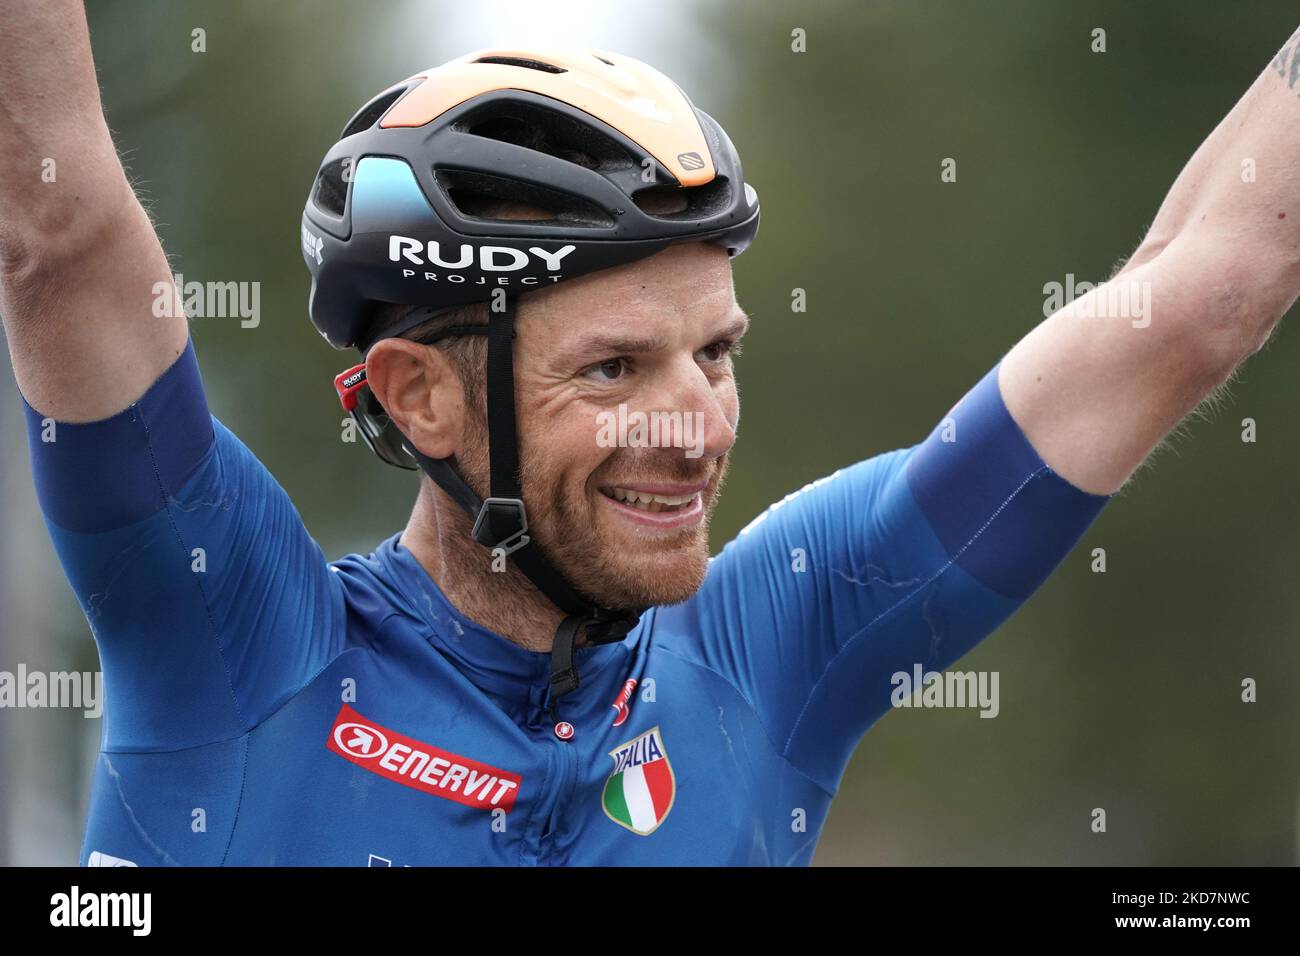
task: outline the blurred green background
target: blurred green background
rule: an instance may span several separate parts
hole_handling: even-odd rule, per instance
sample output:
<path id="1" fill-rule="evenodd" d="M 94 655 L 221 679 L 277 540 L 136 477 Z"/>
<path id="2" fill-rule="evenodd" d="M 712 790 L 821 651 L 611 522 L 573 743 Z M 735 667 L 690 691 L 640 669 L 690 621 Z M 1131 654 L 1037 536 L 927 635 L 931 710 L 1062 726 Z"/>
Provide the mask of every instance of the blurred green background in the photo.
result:
<path id="1" fill-rule="evenodd" d="M 298 230 L 301 207 L 319 159 L 354 109 L 392 82 L 476 48 L 516 42 L 568 42 L 627 53 L 659 67 L 727 128 L 764 203 L 760 239 L 734 264 L 739 300 L 756 318 L 739 365 L 745 422 L 715 526 L 715 552 L 770 501 L 845 464 L 918 441 L 957 398 L 1043 317 L 1044 283 L 1103 279 L 1136 244 L 1182 165 L 1300 22 L 1294 0 L 1270 2 L 675 2 L 94 2 L 89 19 L 109 122 L 177 270 L 190 279 L 261 282 L 261 325 L 245 330 L 236 319 L 196 319 L 192 326 L 213 411 L 269 465 L 329 557 L 370 548 L 405 523 L 416 481 L 343 442 L 330 379 L 352 359 L 329 348 L 308 324 Z M 887 717 L 866 737 L 845 777 L 815 858 L 819 864 L 1290 864 L 1296 862 L 1300 751 L 1296 330 L 1283 328 L 1243 372 L 1226 407 L 1141 473 L 1031 602 L 959 666 L 1001 672 L 1001 716 L 918 709 Z M 95 669 L 95 648 L 46 538 L 33 496 L 14 390 L 1 415 L 4 540 L 0 569 L 0 669 Z M 99 725 L 69 712 L 0 710 L 0 864 L 75 864 Z M 1239 702 L 1242 678 L 1259 680 L 1259 703 Z M 1091 548 L 1107 549 L 1109 573 L 1089 572 Z M 1108 810 L 1108 833 L 1089 832 L 1091 808 Z M 1240 442 L 1240 421 L 1257 420 L 1258 443 Z M 940 183 L 940 162 L 957 159 L 957 183 Z M 808 312 L 791 313 L 793 288 L 807 289 Z M 792 29 L 807 30 L 807 53 L 790 52 Z M 1106 29 L 1107 53 L 1090 52 L 1092 29 Z M 191 52 L 192 29 L 206 30 L 206 53 Z"/>

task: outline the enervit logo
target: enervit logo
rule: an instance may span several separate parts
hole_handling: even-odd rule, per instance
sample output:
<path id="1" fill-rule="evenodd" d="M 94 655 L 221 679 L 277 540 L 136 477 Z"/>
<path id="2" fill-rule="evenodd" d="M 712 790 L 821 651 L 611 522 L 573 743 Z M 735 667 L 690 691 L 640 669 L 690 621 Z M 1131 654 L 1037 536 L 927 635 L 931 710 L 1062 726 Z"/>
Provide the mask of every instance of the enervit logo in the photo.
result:
<path id="1" fill-rule="evenodd" d="M 405 262 L 415 265 L 431 265 L 452 270 L 469 268 L 475 264 L 476 252 L 478 270 L 485 272 L 512 272 L 529 268 L 534 256 L 541 260 L 549 272 L 560 272 L 562 260 L 577 248 L 570 244 L 553 251 L 531 246 L 527 251 L 510 247 L 486 245 L 476 247 L 468 243 L 460 244 L 455 260 L 444 259 L 440 242 L 432 240 L 426 242 L 405 236 L 389 235 L 389 260 L 393 262 Z"/>
<path id="2" fill-rule="evenodd" d="M 352 722 L 337 724 L 334 730 L 334 742 L 350 756 L 366 759 L 375 757 L 387 751 L 389 746 L 387 738 L 370 725 Z"/>
<path id="3" fill-rule="evenodd" d="M 501 809 L 508 812 L 512 809 L 522 782 L 521 776 L 411 738 L 376 724 L 345 704 L 339 712 L 327 740 L 328 749 L 364 769 L 399 784 L 474 808 L 490 810 Z"/>

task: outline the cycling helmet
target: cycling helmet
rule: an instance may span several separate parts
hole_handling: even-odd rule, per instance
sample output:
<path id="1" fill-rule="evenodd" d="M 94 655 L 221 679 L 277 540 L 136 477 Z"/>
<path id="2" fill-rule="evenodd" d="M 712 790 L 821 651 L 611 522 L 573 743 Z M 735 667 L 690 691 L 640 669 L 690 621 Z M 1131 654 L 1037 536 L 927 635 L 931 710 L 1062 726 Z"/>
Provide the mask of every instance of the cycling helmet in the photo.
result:
<path id="1" fill-rule="evenodd" d="M 577 593 L 551 565 L 530 535 L 519 485 L 512 346 L 517 296 L 564 279 L 652 256 L 674 242 L 707 241 L 723 245 L 733 257 L 746 249 L 759 227 L 759 201 L 725 132 L 666 76 L 630 57 L 596 51 L 532 48 L 479 51 L 418 74 L 380 93 L 351 118 L 321 163 L 302 217 L 301 249 L 312 277 L 308 311 L 315 327 L 335 348 L 357 347 L 364 356 L 378 338 L 400 335 L 438 315 L 475 302 L 494 302 L 487 326 L 456 326 L 443 334 L 485 334 L 489 337 L 487 388 L 491 482 L 489 498 L 481 501 L 449 462 L 424 457 L 393 425 L 366 386 L 364 363 L 337 376 L 335 387 L 369 447 L 390 464 L 424 471 L 474 519 L 475 540 L 504 553 L 567 615 L 554 643 L 551 703 L 578 685 L 571 650 L 580 628 L 594 644 L 623 638 L 639 615 L 599 607 Z M 549 218 L 521 220 L 490 217 L 491 203 L 535 206 Z M 401 321 L 379 329 L 374 314 L 383 303 L 412 306 Z M 664 193 L 678 200 L 676 212 L 662 212 Z"/>
<path id="2" fill-rule="evenodd" d="M 322 162 L 303 215 L 302 249 L 312 276 L 309 311 L 316 328 L 336 348 L 370 345 L 368 323 L 375 303 L 396 303 L 446 308 L 486 300 L 494 288 L 512 295 L 566 278 L 651 256 L 673 242 L 713 240 L 739 255 L 754 237 L 759 219 L 757 195 L 743 180 L 739 158 L 725 131 L 664 75 L 635 59 L 606 53 L 536 49 L 475 52 L 409 78 L 375 97 L 354 115 Z M 475 215 L 474 202 L 485 197 L 524 203 L 553 213 L 548 220 L 493 220 Z M 667 190 L 682 194 L 687 208 L 670 214 L 647 213 L 645 198 Z"/>

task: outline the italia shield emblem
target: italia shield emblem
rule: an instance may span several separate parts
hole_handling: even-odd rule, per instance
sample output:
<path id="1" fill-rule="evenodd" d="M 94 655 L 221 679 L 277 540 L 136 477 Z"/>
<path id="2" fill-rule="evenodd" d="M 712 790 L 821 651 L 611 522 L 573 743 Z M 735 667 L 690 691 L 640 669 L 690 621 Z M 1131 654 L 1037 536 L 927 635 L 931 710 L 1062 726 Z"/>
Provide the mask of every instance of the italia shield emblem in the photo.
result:
<path id="1" fill-rule="evenodd" d="M 656 830 L 668 815 L 675 798 L 675 780 L 658 726 L 623 744 L 609 753 L 614 762 L 614 768 L 605 785 L 602 796 L 602 807 L 611 820 L 639 835 L 648 835 Z"/>

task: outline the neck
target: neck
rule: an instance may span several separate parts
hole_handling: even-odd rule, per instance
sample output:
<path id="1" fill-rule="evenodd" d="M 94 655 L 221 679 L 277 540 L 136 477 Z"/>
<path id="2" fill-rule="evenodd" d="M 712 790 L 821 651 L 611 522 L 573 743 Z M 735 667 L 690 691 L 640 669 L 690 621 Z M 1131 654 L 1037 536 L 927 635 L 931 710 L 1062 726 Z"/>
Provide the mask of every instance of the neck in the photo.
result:
<path id="1" fill-rule="evenodd" d="M 471 538 L 472 521 L 449 497 L 425 477 L 413 511 L 400 540 L 440 588 L 447 600 L 464 616 L 529 651 L 550 652 L 556 631 L 565 616 L 508 558 L 504 571 L 492 571 L 492 553 Z M 585 639 L 580 637 L 577 645 L 581 646 Z"/>

